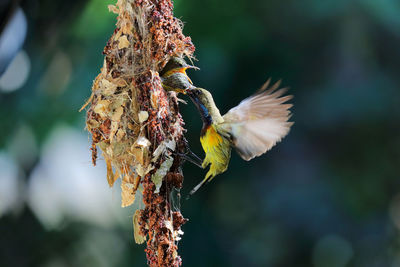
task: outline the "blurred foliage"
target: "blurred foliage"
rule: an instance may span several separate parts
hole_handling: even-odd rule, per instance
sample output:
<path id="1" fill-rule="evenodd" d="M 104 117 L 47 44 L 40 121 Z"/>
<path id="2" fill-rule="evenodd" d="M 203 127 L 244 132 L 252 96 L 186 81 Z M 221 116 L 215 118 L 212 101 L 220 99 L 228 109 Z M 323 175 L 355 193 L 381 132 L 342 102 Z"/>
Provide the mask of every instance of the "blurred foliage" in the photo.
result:
<path id="1" fill-rule="evenodd" d="M 395 0 L 280 1 L 276 0 L 229 1 L 225 0 L 184 1 L 175 0 L 175 15 L 185 22 L 184 32 L 191 37 L 197 49 L 195 54 L 200 71 L 189 71 L 194 83 L 211 91 L 221 111 L 225 112 L 254 91 L 269 77 L 282 80 L 294 96 L 293 120 L 295 124 L 290 134 L 269 153 L 246 163 L 234 154 L 228 171 L 203 188 L 188 201 L 182 200 L 181 210 L 190 220 L 183 228 L 185 234 L 179 245 L 185 266 L 400 266 L 400 203 L 398 199 L 400 191 L 400 85 L 400 49 L 400 3 Z M 30 127 L 40 148 L 56 125 L 64 122 L 84 133 L 84 114 L 76 112 L 89 96 L 91 84 L 103 62 L 102 50 L 114 28 L 115 18 L 107 9 L 110 0 L 71 1 L 25 0 L 20 2 L 28 20 L 28 34 L 24 47 L 31 61 L 31 71 L 25 86 L 12 93 L 0 93 L 0 148 L 9 151 L 13 138 L 21 125 Z M 144 247 L 134 244 L 130 225 L 107 228 L 71 221 L 58 230 L 49 230 L 40 224 L 27 206 L 18 211 L 0 217 L 0 266 L 145 266 Z M 200 154 L 199 132 L 202 124 L 193 106 L 189 104 L 182 107 L 191 149 Z M 204 172 L 186 163 L 183 197 L 202 179 Z M 38 154 L 32 164 L 21 166 L 21 175 L 27 182 L 39 158 Z M 102 180 L 106 184 L 105 172 Z"/>

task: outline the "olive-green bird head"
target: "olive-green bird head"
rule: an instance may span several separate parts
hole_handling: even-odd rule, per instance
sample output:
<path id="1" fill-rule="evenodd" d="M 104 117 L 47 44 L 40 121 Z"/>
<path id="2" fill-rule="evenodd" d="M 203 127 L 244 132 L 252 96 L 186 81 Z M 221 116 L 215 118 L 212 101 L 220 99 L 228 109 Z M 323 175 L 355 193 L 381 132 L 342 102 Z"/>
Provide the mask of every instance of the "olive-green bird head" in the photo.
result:
<path id="1" fill-rule="evenodd" d="M 185 73 L 188 68 L 198 69 L 200 68 L 187 64 L 186 62 L 183 58 L 177 57 L 172 57 L 168 62 L 160 73 L 160 75 L 165 77 L 177 72 Z"/>
<path id="2" fill-rule="evenodd" d="M 201 115 L 204 123 L 208 124 L 212 122 L 220 123 L 224 121 L 223 120 L 218 108 L 217 107 L 212 96 L 210 92 L 205 89 L 201 88 L 197 88 L 196 87 L 185 90 L 188 96 L 189 96 L 200 112 Z"/>

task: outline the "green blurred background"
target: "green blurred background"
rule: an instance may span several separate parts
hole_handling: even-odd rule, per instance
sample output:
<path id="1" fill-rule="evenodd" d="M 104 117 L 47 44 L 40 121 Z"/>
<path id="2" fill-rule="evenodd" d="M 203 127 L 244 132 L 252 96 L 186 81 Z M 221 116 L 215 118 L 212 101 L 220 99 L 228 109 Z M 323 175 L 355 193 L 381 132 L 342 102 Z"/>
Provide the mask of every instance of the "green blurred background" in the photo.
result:
<path id="1" fill-rule="evenodd" d="M 400 266 L 400 17 L 400 3 L 396 0 L 287 0 L 218 0 L 189 1 L 175 0 L 175 16 L 185 21 L 184 34 L 191 36 L 196 48 L 197 65 L 202 70 L 189 73 L 196 85 L 209 89 L 223 113 L 260 87 L 267 78 L 281 79 L 294 96 L 293 120 L 295 124 L 287 137 L 267 154 L 248 163 L 234 153 L 228 171 L 203 188 L 190 199 L 181 203 L 182 213 L 191 220 L 183 226 L 184 235 L 178 246 L 185 266 L 315 266 L 320 267 L 363 266 Z M 85 114 L 77 112 L 90 94 L 91 85 L 103 62 L 102 50 L 113 31 L 116 19 L 106 7 L 114 1 L 93 0 L 83 1 L 21 0 L 18 19 L 5 42 L 10 3 L 2 1 L 1 8 L 0 69 L 4 67 L 0 79 L 0 266 L 38 266 L 53 267 L 76 266 L 146 266 L 144 246 L 134 244 L 131 217 L 137 207 L 120 208 L 119 188 L 108 189 L 103 159 L 96 168 L 90 162 L 90 138 L 84 128 Z M 201 122 L 195 108 L 190 103 L 182 109 L 192 150 L 202 156 L 199 138 Z M 206 173 L 186 163 L 183 196 L 202 179 Z M 26 36 L 21 48 L 10 40 L 18 36 Z"/>

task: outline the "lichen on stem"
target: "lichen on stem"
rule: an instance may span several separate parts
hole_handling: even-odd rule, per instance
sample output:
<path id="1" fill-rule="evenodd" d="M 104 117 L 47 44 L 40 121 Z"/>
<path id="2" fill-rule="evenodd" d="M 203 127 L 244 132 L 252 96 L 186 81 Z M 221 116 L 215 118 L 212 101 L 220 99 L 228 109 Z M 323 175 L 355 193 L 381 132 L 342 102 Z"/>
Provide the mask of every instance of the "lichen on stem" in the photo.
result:
<path id="1" fill-rule="evenodd" d="M 116 27 L 103 52 L 105 56 L 104 63 L 100 73 L 94 81 L 90 98 L 83 108 L 89 105 L 86 123 L 88 131 L 92 134 L 92 160 L 95 165 L 97 157 L 97 146 L 101 150 L 107 166 L 107 179 L 111 188 L 117 179 L 121 177 L 122 207 L 132 205 L 138 192 L 143 194 L 144 209 L 136 212 L 134 216 L 135 232 L 135 240 L 139 242 L 147 240 L 146 254 L 149 266 L 181 266 L 181 260 L 177 252 L 177 241 L 182 233 L 181 226 L 186 221 L 179 210 L 173 210 L 170 198 L 171 192 L 182 187 L 183 177 L 181 169 L 181 160 L 178 154 L 185 152 L 184 124 L 180 114 L 175 92 L 166 92 L 162 87 L 159 73 L 171 56 L 192 57 L 194 49 L 191 39 L 182 35 L 182 23 L 173 17 L 171 0 L 118 0 L 115 6 L 109 6 L 110 11 L 118 14 Z"/>

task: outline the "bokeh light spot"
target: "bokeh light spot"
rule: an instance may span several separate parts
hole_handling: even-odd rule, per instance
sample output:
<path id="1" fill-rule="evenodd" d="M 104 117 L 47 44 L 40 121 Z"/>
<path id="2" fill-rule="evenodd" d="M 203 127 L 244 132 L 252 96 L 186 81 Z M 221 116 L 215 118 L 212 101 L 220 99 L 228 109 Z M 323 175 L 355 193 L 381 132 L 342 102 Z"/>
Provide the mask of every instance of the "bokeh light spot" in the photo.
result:
<path id="1" fill-rule="evenodd" d="M 51 95 L 58 95 L 62 93 L 66 88 L 70 80 L 72 69 L 72 64 L 69 55 L 61 51 L 60 51 L 55 54 L 50 63 L 41 80 L 39 84 L 39 88 L 47 93 Z"/>
<path id="2" fill-rule="evenodd" d="M 92 167 L 89 159 L 88 144 L 87 139 L 81 132 L 65 126 L 59 126 L 54 129 L 44 146 L 40 161 L 33 171 L 30 177 L 28 187 L 28 204 L 41 223 L 48 229 L 58 229 L 64 225 L 66 219 L 85 222 L 105 227 L 113 226 L 121 215 L 119 199 L 113 199 L 111 192 L 107 185 L 104 175 L 105 171 L 105 166 L 104 161 L 99 161 L 96 167 Z"/>
<path id="3" fill-rule="evenodd" d="M 6 213 L 16 208 L 21 201 L 19 191 L 18 169 L 14 161 L 4 152 L 0 152 L 0 171 L 1 169 L 0 176 L 0 217 Z"/>
<path id="4" fill-rule="evenodd" d="M 31 65 L 29 57 L 25 51 L 21 50 L 15 57 L 10 64 L 4 73 L 0 78 L 0 90 L 3 92 L 12 92 L 22 87 L 26 83 L 31 67 Z"/>
<path id="5" fill-rule="evenodd" d="M 313 252 L 313 262 L 315 267 L 343 267 L 347 265 L 351 258 L 353 254 L 353 250 L 351 245 L 348 241 L 341 237 L 337 235 L 329 235 L 320 239 L 315 246 Z"/>

